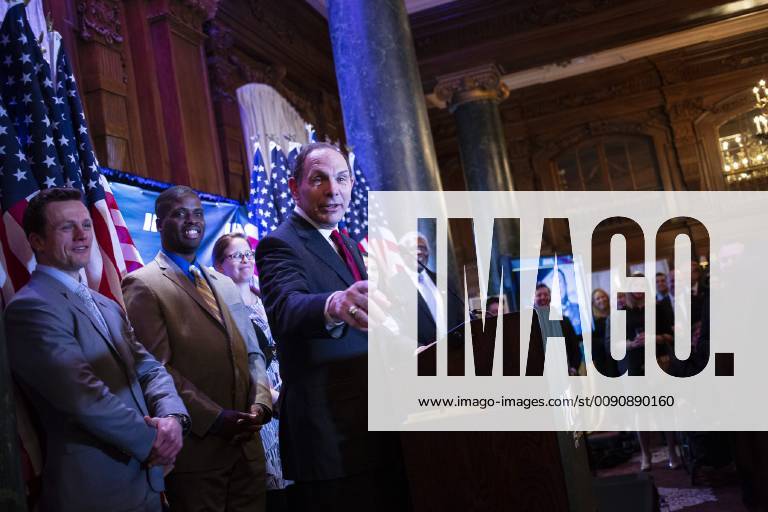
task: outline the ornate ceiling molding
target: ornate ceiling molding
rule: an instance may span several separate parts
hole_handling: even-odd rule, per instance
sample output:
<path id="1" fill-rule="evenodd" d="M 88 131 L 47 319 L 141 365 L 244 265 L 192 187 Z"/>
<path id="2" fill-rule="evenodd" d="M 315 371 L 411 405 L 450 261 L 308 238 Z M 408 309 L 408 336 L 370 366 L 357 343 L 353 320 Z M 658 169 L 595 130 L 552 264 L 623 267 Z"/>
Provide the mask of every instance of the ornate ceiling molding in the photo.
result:
<path id="1" fill-rule="evenodd" d="M 549 159 L 565 150 L 578 145 L 592 138 L 607 135 L 649 135 L 648 124 L 642 122 L 629 120 L 618 120 L 616 121 L 594 121 L 573 127 L 564 133 L 548 134 L 532 137 L 531 151 L 537 159 Z"/>
<path id="2" fill-rule="evenodd" d="M 601 89 L 578 93 L 572 92 L 565 88 L 557 92 L 553 91 L 550 97 L 543 99 L 527 99 L 521 106 L 523 117 L 527 119 L 555 114 L 564 110 L 572 109 L 626 97 L 658 88 L 661 84 L 658 74 L 654 70 L 651 70 L 636 74 L 624 81 L 611 84 L 606 83 Z"/>
<path id="3" fill-rule="evenodd" d="M 222 0 L 149 0 L 148 5 L 150 5 L 149 16 L 150 21 L 168 18 L 175 26 L 188 30 L 190 34 L 196 34 L 202 36 L 202 28 L 204 23 L 214 18 Z"/>
<path id="4" fill-rule="evenodd" d="M 213 20 L 205 24 L 205 31 L 209 37 L 207 42 L 209 74 L 214 99 L 226 101 L 236 101 L 236 91 L 241 86 L 250 83 L 262 83 L 272 86 L 279 92 L 301 113 L 314 115 L 314 105 L 300 93 L 295 91 L 285 81 L 287 70 L 285 65 L 257 61 L 242 55 L 235 48 L 236 38 L 232 31 L 220 23 Z"/>
<path id="5" fill-rule="evenodd" d="M 119 7 L 117 0 L 78 0 L 77 5 L 77 9 L 80 29 L 79 34 L 85 41 L 91 41 L 98 37 L 102 38 L 107 45 L 110 45 L 122 43 L 124 39 L 121 33 L 121 27 Z"/>
<path id="6" fill-rule="evenodd" d="M 439 77 L 434 93 L 439 100 L 445 103 L 452 112 L 461 105 L 470 102 L 488 100 L 500 102 L 509 97 L 509 91 L 502 81 L 502 76 L 497 66 L 490 64 Z"/>
<path id="7" fill-rule="evenodd" d="M 699 97 L 689 98 L 682 101 L 671 104 L 668 109 L 671 123 L 689 122 L 696 119 L 698 117 L 705 111 L 703 105 L 703 98 Z"/>
<path id="8" fill-rule="evenodd" d="M 230 29 L 215 21 L 210 21 L 204 25 L 204 30 L 208 37 L 206 46 L 208 55 L 207 60 L 213 96 L 215 100 L 236 101 L 236 89 L 247 83 L 264 83 L 275 86 L 285 77 L 285 69 L 278 66 L 273 66 L 267 63 L 247 62 L 235 53 L 235 36 Z"/>
<path id="9" fill-rule="evenodd" d="M 512 91 L 592 73 L 649 57 L 657 63 L 667 84 L 681 83 L 703 78 L 730 71 L 734 71 L 768 63 L 768 55 L 761 41 L 750 45 L 749 41 L 768 26 L 768 11 L 760 11 L 649 39 L 569 59 L 563 62 L 557 62 L 518 71 L 504 75 L 501 80 Z M 706 48 L 702 49 L 701 58 L 687 49 L 697 45 L 737 37 L 746 38 L 739 53 L 713 61 Z M 427 105 L 432 106 L 444 106 L 435 94 L 427 95 Z"/>
<path id="10" fill-rule="evenodd" d="M 473 2 L 462 2 L 451 9 L 450 5 L 440 11 L 441 16 L 433 18 L 428 11 L 414 17 L 415 46 L 418 52 L 429 55 L 474 44 L 478 39 L 493 37 L 503 34 L 514 34 L 573 21 L 613 7 L 622 5 L 626 0 L 577 0 L 566 2 L 555 0 L 542 0 L 534 2 L 507 2 L 501 9 L 498 2 L 489 2 L 485 0 L 477 0 Z M 451 30 L 459 23 L 458 18 L 449 15 L 463 12 L 470 9 L 470 30 Z M 467 28 L 465 20 L 462 28 Z"/>
<path id="11" fill-rule="evenodd" d="M 716 103 L 710 110 L 713 114 L 733 114 L 744 111 L 750 110 L 755 107 L 755 99 L 753 94 L 746 87 L 743 92 L 738 93 Z"/>
<path id="12" fill-rule="evenodd" d="M 186 10 L 188 14 L 194 16 L 202 21 L 212 20 L 215 15 L 221 0 L 176 0 L 171 3 Z M 171 10 L 174 10 L 173 5 Z"/>

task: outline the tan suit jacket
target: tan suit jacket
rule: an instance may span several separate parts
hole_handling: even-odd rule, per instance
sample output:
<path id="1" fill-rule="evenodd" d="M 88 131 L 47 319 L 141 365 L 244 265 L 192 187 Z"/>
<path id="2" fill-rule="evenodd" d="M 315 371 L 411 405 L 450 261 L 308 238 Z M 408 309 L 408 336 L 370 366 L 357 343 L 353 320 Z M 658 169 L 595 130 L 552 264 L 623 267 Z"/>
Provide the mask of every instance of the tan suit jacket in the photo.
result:
<path id="1" fill-rule="evenodd" d="M 154 356 L 166 366 L 190 414 L 192 427 L 176 460 L 175 472 L 198 471 L 225 467 L 238 457 L 241 448 L 248 460 L 265 457 L 258 434 L 238 447 L 208 432 L 223 408 L 248 412 L 251 404 L 260 403 L 271 410 L 271 399 L 263 356 L 259 360 L 261 378 L 249 372 L 249 360 L 243 333 L 237 326 L 247 318 L 247 311 L 233 282 L 222 274 L 202 268 L 215 295 L 223 316 L 223 324 L 197 291 L 194 284 L 173 261 L 161 252 L 150 263 L 126 276 L 122 284 L 126 307 L 138 338 Z"/>

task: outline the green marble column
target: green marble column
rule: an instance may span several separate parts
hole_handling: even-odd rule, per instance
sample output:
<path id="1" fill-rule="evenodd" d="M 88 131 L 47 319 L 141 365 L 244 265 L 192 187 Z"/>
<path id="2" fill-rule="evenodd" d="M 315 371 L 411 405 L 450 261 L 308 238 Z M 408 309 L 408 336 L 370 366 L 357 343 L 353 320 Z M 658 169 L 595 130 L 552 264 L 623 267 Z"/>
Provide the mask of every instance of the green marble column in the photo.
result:
<path id="1" fill-rule="evenodd" d="M 453 114 L 456 122 L 461 161 L 469 191 L 513 191 L 513 181 L 498 104 L 508 96 L 508 90 L 501 80 L 500 74 L 495 66 L 487 65 L 440 77 L 435 90 L 436 96 L 443 101 Z"/>
<path id="2" fill-rule="evenodd" d="M 498 104 L 495 100 L 477 100 L 459 105 L 454 110 L 460 149 L 461 160 L 468 186 L 470 190 L 483 190 L 506 191 L 513 190 L 513 183 L 499 111 Z"/>
<path id="3" fill-rule="evenodd" d="M 512 175 L 506 148 L 506 144 L 498 104 L 508 96 L 508 91 L 502 82 L 498 69 L 492 65 L 485 65 L 479 67 L 439 77 L 435 91 L 435 95 L 444 102 L 455 117 L 461 163 L 469 191 L 514 191 Z M 500 256 L 519 257 L 519 240 L 511 234 L 502 233 L 498 241 L 499 245 L 491 256 L 491 284 L 498 285 L 501 277 L 498 271 Z M 506 297 L 511 312 L 519 309 L 518 297 Z"/>

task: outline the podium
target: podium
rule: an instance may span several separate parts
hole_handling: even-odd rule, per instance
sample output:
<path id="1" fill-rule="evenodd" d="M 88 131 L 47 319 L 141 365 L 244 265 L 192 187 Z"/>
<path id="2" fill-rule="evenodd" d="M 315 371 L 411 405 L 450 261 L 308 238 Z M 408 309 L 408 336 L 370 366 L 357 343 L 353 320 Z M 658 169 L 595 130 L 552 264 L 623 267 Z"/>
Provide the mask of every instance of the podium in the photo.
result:
<path id="1" fill-rule="evenodd" d="M 571 432 L 401 432 L 401 441 L 414 512 L 473 511 L 531 511 L 554 512 L 565 511 L 592 512 L 596 510 L 584 439 L 577 448 Z M 491 359 L 496 330 L 495 319 L 487 319 L 486 334 L 473 338 L 475 359 L 481 363 L 477 370 L 478 374 L 490 374 L 490 368 L 483 364 Z M 538 319 L 534 316 L 528 367 L 544 364 L 544 352 Z M 448 343 L 448 368 L 464 368 L 464 348 L 463 343 L 452 341 Z M 434 374 L 433 364 L 436 360 L 436 348 L 434 344 L 419 355 L 419 374 Z M 512 313 L 502 316 L 504 333 L 519 333 L 520 313 Z M 519 336 L 506 336 L 505 349 L 519 353 Z"/>

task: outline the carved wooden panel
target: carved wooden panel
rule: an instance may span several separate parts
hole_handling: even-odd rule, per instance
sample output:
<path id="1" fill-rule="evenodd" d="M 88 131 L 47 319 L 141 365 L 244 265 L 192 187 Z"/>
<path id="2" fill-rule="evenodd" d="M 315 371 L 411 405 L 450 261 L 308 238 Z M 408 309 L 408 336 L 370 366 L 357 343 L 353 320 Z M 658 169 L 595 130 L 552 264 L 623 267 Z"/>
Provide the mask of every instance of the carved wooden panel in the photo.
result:
<path id="1" fill-rule="evenodd" d="M 136 96 L 131 81 L 133 72 L 125 27 L 124 3 L 117 0 L 67 0 L 62 2 L 47 2 L 56 28 L 62 33 L 66 50 L 75 72 L 98 158 L 103 165 L 141 174 L 146 173 L 146 163 L 139 120 L 135 114 Z"/>
<path id="2" fill-rule="evenodd" d="M 121 27 L 121 17 L 119 5 L 117 1 L 91 0 L 77 0 L 77 10 L 80 15 L 79 20 L 80 35 L 85 41 L 90 41 L 99 36 L 109 45 L 123 42 L 123 37 Z"/>
<path id="3" fill-rule="evenodd" d="M 187 161 L 190 177 L 190 184 L 193 188 L 226 195 L 226 190 L 221 178 L 221 164 L 218 152 L 216 133 L 213 126 L 208 84 L 205 78 L 207 76 L 201 39 L 196 41 L 173 32 L 172 37 L 173 58 L 175 65 L 177 91 L 186 148 Z M 191 80 L 190 77 L 199 77 Z"/>
<path id="4" fill-rule="evenodd" d="M 130 57 L 127 61 L 131 70 L 128 85 L 131 92 L 128 114 L 134 121 L 131 126 L 137 126 L 137 130 L 132 135 L 133 143 L 141 146 L 147 168 L 136 167 L 132 172 L 166 182 L 173 181 L 166 130 L 164 126 L 155 57 L 155 50 L 152 45 L 146 2 L 128 2 L 124 4 L 127 40 L 130 50 Z"/>
<path id="5" fill-rule="evenodd" d="M 210 95 L 203 44 L 205 39 L 202 28 L 206 18 L 213 15 L 217 4 L 216 0 L 148 0 L 145 13 L 149 27 L 148 31 L 153 48 L 153 56 L 163 129 L 168 143 L 168 156 L 170 163 L 171 181 L 180 184 L 188 184 L 203 191 L 218 194 L 227 194 L 226 181 L 223 175 Z"/>

